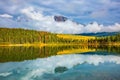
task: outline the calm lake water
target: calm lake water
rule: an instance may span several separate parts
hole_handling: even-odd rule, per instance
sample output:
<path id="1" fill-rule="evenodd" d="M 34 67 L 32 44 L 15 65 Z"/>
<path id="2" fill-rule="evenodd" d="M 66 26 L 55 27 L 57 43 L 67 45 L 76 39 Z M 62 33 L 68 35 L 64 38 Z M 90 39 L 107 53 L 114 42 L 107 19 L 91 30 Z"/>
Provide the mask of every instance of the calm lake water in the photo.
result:
<path id="1" fill-rule="evenodd" d="M 0 80 L 120 80 L 120 46 L 76 46 L 51 46 L 47 47 L 0 47 Z"/>

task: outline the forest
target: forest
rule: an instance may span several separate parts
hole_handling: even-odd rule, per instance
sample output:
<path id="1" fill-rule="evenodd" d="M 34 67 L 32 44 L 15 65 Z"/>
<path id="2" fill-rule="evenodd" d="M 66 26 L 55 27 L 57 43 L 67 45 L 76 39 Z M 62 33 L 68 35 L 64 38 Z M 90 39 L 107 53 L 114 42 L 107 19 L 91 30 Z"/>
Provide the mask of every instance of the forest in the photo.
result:
<path id="1" fill-rule="evenodd" d="M 95 44 L 93 45 L 98 44 L 98 45 L 101 44 L 116 44 L 114 43 L 120 44 L 120 34 L 118 34 L 111 36 L 103 36 L 99 37 L 93 36 L 84 36 L 80 35 L 64 34 L 59 34 L 53 33 L 42 31 L 31 30 L 18 28 L 0 28 L 0 45 L 18 44 L 33 44 L 37 43 L 36 44 L 40 43 L 49 44 L 56 44 L 54 43 L 59 44 L 89 44 L 89 45 L 93 44 L 91 45 Z"/>

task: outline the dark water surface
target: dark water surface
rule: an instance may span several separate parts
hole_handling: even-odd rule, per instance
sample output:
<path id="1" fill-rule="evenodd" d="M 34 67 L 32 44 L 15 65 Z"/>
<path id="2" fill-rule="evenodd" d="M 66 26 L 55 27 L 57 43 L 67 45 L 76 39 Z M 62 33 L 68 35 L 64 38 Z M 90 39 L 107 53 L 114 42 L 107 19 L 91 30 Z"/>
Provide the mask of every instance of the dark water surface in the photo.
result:
<path id="1" fill-rule="evenodd" d="M 50 46 L 48 47 L 0 47 L 0 80 L 120 80 L 120 47 L 118 46 L 98 46 L 96 47 L 90 46 Z"/>

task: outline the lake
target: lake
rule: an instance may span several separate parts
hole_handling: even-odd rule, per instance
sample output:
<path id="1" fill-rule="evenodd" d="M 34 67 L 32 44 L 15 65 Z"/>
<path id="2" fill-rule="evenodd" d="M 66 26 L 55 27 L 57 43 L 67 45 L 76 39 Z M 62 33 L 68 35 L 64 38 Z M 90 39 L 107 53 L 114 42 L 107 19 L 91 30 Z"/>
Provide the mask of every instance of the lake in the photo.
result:
<path id="1" fill-rule="evenodd" d="M 33 46 L 25 47 L 0 47 L 0 80 L 120 80 L 120 46 L 89 46 L 85 46 L 81 45 L 77 46 L 78 45 L 74 45 L 70 46 L 47 46 L 41 47 L 37 46 L 31 47 Z"/>

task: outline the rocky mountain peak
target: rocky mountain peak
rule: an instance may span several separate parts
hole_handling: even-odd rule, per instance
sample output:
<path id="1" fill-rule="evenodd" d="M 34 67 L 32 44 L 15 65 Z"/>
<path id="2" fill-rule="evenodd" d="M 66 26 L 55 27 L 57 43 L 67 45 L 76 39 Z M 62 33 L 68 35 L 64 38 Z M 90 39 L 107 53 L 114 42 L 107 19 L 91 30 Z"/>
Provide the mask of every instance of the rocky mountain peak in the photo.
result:
<path id="1" fill-rule="evenodd" d="M 63 16 L 54 16 L 54 20 L 57 22 L 64 22 L 69 18 L 67 18 Z"/>

